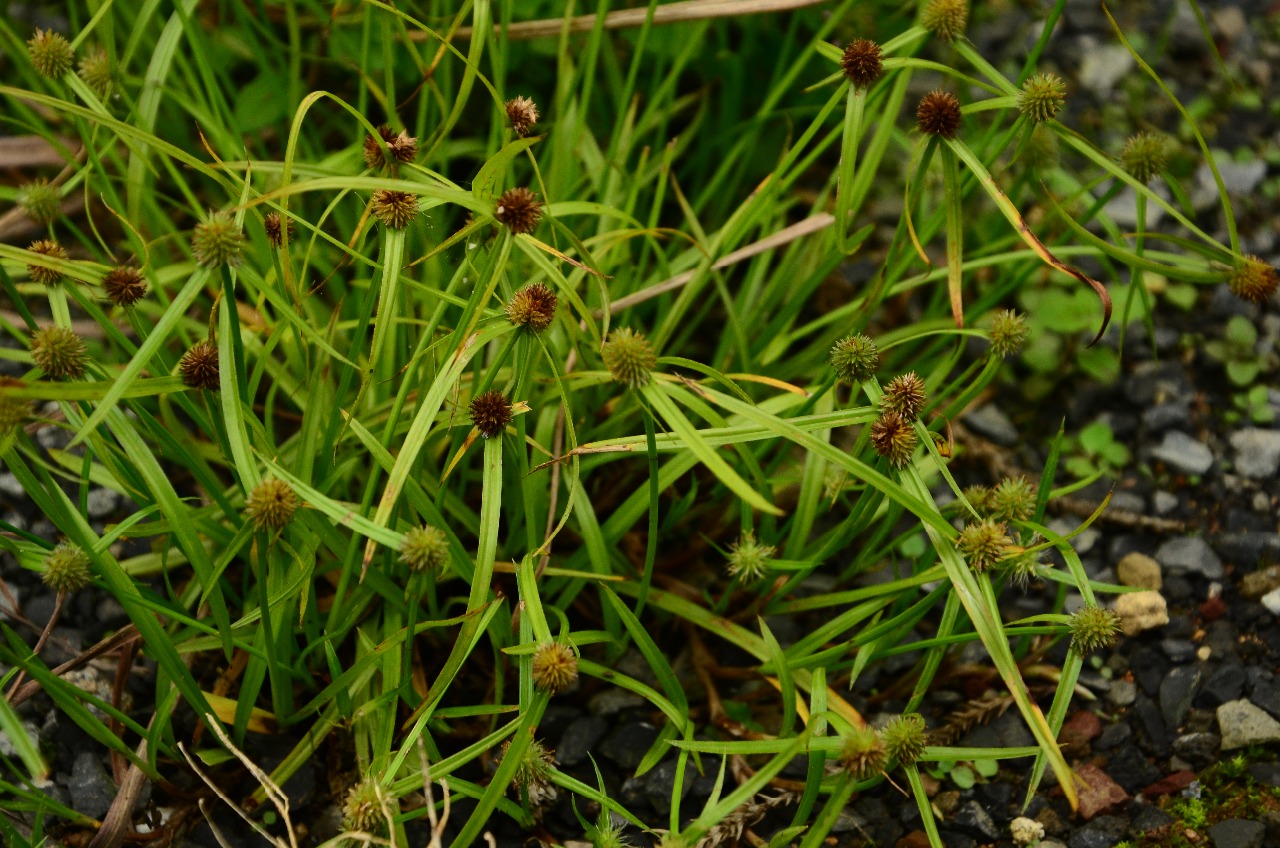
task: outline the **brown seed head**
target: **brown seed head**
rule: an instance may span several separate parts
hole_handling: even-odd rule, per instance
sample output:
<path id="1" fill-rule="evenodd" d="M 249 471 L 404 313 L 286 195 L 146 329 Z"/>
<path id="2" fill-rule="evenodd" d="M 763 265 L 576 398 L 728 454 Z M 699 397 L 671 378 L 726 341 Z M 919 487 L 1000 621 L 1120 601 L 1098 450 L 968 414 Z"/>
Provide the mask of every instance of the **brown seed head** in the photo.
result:
<path id="1" fill-rule="evenodd" d="M 246 500 L 245 515 L 257 530 L 279 530 L 288 523 L 299 506 L 299 502 L 295 493 L 287 483 L 274 477 L 265 477 L 253 489 Z"/>
<path id="2" fill-rule="evenodd" d="M 541 205 L 535 193 L 525 187 L 519 187 L 508 190 L 501 195 L 496 206 L 494 215 L 497 220 L 506 226 L 515 234 L 529 233 L 534 230 L 541 216 Z"/>
<path id="3" fill-rule="evenodd" d="M 887 753 L 884 742 L 880 736 L 874 729 L 867 727 L 857 727 L 844 737 L 839 757 L 840 763 L 853 779 L 861 781 L 874 777 L 882 772 L 887 762 Z"/>
<path id="4" fill-rule="evenodd" d="M 652 371 L 656 366 L 656 355 L 651 343 L 641 334 L 629 328 L 623 328 L 612 332 L 602 346 L 602 357 L 607 368 L 615 381 L 623 384 L 630 388 L 637 388 L 648 383 Z"/>
<path id="5" fill-rule="evenodd" d="M 87 349 L 83 340 L 70 329 L 57 326 L 50 326 L 36 331 L 31 337 L 30 350 L 34 363 L 49 376 L 55 379 L 79 380 L 83 375 L 87 358 Z"/>
<path id="6" fill-rule="evenodd" d="M 406 192 L 384 189 L 374 190 L 371 206 L 373 214 L 388 228 L 403 229 L 415 218 L 419 210 L 419 201 L 416 195 Z"/>
<path id="7" fill-rule="evenodd" d="M 279 212 L 271 212 L 266 215 L 264 221 L 264 228 L 271 247 L 279 249 L 282 245 L 284 236 L 293 237 L 296 228 L 292 219 L 288 220 L 286 225 L 282 225 L 282 220 Z"/>
<path id="8" fill-rule="evenodd" d="M 1235 268 L 1229 280 L 1229 288 L 1236 296 L 1256 304 L 1262 304 L 1274 295 L 1277 290 L 1278 281 L 1276 268 L 1254 255 L 1249 255 Z"/>
<path id="9" fill-rule="evenodd" d="M 518 290 L 506 307 L 507 315 L 512 324 L 528 327 L 535 332 L 540 332 L 550 326 L 554 318 L 557 302 L 557 297 L 554 291 L 544 283 L 538 282 L 526 286 Z"/>
<path id="10" fill-rule="evenodd" d="M 947 139 L 955 138 L 961 124 L 961 108 L 958 99 L 950 92 L 943 90 L 935 90 L 925 95 L 918 104 L 917 115 L 918 126 L 921 132 L 930 135 L 937 135 Z"/>
<path id="11" fill-rule="evenodd" d="M 949 42 L 964 34 L 969 9 L 967 0 L 932 0 L 923 12 L 922 24 L 944 42 Z"/>
<path id="12" fill-rule="evenodd" d="M 218 348 L 212 341 L 203 340 L 192 346 L 184 355 L 180 361 L 179 368 L 184 384 L 195 389 L 214 390 L 219 388 Z"/>
<path id="13" fill-rule="evenodd" d="M 213 212 L 206 219 L 195 226 L 192 238 L 192 248 L 197 264 L 203 267 L 219 267 L 223 266 L 236 267 L 242 263 L 245 237 L 240 227 L 227 212 Z"/>
<path id="14" fill-rule="evenodd" d="M 956 545 L 972 571 L 979 573 L 986 572 L 996 564 L 1006 553 L 1012 542 L 1007 532 L 1007 525 L 988 519 L 969 523 L 958 535 Z"/>
<path id="15" fill-rule="evenodd" d="M 470 405 L 470 418 L 483 437 L 488 438 L 500 435 L 513 418 L 512 405 L 502 392 L 495 390 L 490 390 L 474 398 Z"/>
<path id="16" fill-rule="evenodd" d="M 65 249 L 56 242 L 48 239 L 43 239 L 32 242 L 28 248 L 30 252 L 61 260 L 67 260 L 69 257 Z M 28 264 L 27 268 L 32 280 L 45 285 L 54 285 L 61 282 L 64 278 L 62 272 L 42 265 Z"/>
<path id="17" fill-rule="evenodd" d="M 856 88 L 869 88 L 882 74 L 882 52 L 879 44 L 869 39 L 855 39 L 845 48 L 841 60 L 841 67 L 846 77 Z"/>
<path id="18" fill-rule="evenodd" d="M 26 418 L 31 414 L 32 404 L 29 399 L 7 395 L 0 395 L 0 437 L 6 436 L 15 428 L 21 425 Z M 23 381 L 14 377 L 0 376 L 0 387 L 12 389 L 21 389 L 27 387 Z"/>
<path id="19" fill-rule="evenodd" d="M 114 304 L 118 306 L 130 306 L 142 298 L 147 292 L 148 286 L 141 272 L 136 268 L 128 266 L 117 266 L 107 273 L 102 283 L 107 298 Z"/>
<path id="20" fill-rule="evenodd" d="M 522 96 L 518 96 L 505 103 L 505 111 L 509 122 L 517 135 L 523 137 L 527 136 L 530 130 L 538 121 L 540 116 L 535 103 L 532 99 Z"/>
<path id="21" fill-rule="evenodd" d="M 348 789 L 342 808 L 343 818 L 342 824 L 345 829 L 377 834 L 384 832 L 387 826 L 387 805 L 383 789 L 378 781 L 372 776 L 367 776 Z"/>
<path id="22" fill-rule="evenodd" d="M 908 465 L 918 443 L 917 437 L 911 422 L 894 412 L 883 412 L 872 425 L 870 433 L 871 443 L 878 454 L 887 458 L 892 466 L 900 468 Z"/>
<path id="23" fill-rule="evenodd" d="M 565 690 L 578 679 L 578 658 L 570 646 L 560 642 L 547 642 L 538 646 L 532 659 L 532 678 L 536 687 L 551 694 L 556 694 Z"/>
<path id="24" fill-rule="evenodd" d="M 894 412 L 909 420 L 917 418 L 923 409 L 927 397 L 924 381 L 913 371 L 894 378 L 885 388 L 881 403 L 882 410 Z"/>
<path id="25" fill-rule="evenodd" d="M 389 126 L 384 124 L 377 128 L 378 137 L 367 135 L 363 147 L 363 158 L 369 168 L 381 168 L 389 164 L 377 139 L 382 140 L 390 154 L 392 167 L 411 162 L 417 156 L 417 138 L 408 136 L 407 131 L 402 131 L 398 134 L 393 133 Z"/>
<path id="26" fill-rule="evenodd" d="M 36 29 L 33 36 L 27 43 L 29 56 L 34 67 L 43 75 L 53 78 L 61 78 L 71 67 L 74 60 L 74 50 L 66 38 L 59 33 L 48 30 Z"/>

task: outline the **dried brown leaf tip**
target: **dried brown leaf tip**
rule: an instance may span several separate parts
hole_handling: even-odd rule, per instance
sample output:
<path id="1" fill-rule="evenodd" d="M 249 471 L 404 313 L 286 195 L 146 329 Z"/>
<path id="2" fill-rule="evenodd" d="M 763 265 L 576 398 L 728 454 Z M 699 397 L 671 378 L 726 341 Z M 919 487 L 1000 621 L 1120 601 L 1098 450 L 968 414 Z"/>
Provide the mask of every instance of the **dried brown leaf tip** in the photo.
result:
<path id="1" fill-rule="evenodd" d="M 131 306 L 143 297 L 148 289 L 147 283 L 139 269 L 127 266 L 117 266 L 107 273 L 103 279 L 102 285 L 109 301 L 118 306 Z"/>
<path id="2" fill-rule="evenodd" d="M 526 286 L 517 291 L 505 308 L 510 323 L 520 326 L 526 326 L 535 332 L 542 332 L 552 323 L 557 305 L 557 297 L 554 291 L 544 283 L 538 282 Z"/>
<path id="3" fill-rule="evenodd" d="M 505 103 L 504 108 L 511 127 L 518 136 L 524 137 L 528 135 L 531 129 L 538 121 L 540 116 L 535 103 L 532 99 L 522 96 L 518 96 Z"/>
<path id="4" fill-rule="evenodd" d="M 203 340 L 192 346 L 180 360 L 179 368 L 184 384 L 190 387 L 203 390 L 217 390 L 219 386 L 218 350 L 216 345 L 208 340 Z"/>
<path id="5" fill-rule="evenodd" d="M 36 331 L 31 337 L 30 350 L 34 363 L 49 376 L 55 379 L 79 380 L 84 374 L 87 357 L 87 349 L 83 340 L 70 329 L 57 326 L 51 326 Z"/>
<path id="6" fill-rule="evenodd" d="M 388 165 L 378 138 L 384 143 L 391 157 L 393 167 L 413 161 L 417 154 L 417 139 L 408 135 L 406 130 L 398 134 L 394 133 L 389 126 L 384 124 L 377 128 L 377 136 L 367 136 L 363 146 L 363 157 L 367 167 L 375 169 Z"/>
<path id="7" fill-rule="evenodd" d="M 27 250 L 33 253 L 60 260 L 67 260 L 69 257 L 65 249 L 56 242 L 48 239 L 42 239 L 31 243 Z M 28 264 L 27 268 L 32 280 L 45 285 L 53 285 L 61 282 L 65 278 L 62 272 L 42 265 Z"/>
<path id="8" fill-rule="evenodd" d="M 500 391 L 490 390 L 474 398 L 470 405 L 470 418 L 483 437 L 490 438 L 501 434 L 513 418 L 512 404 Z"/>
<path id="9" fill-rule="evenodd" d="M 958 99 L 950 92 L 943 90 L 935 90 L 925 95 L 920 101 L 917 111 L 917 120 L 920 131 L 928 135 L 935 135 L 948 139 L 955 138 L 961 124 L 961 108 Z"/>
<path id="10" fill-rule="evenodd" d="M 1229 288 L 1236 296 L 1256 304 L 1262 304 L 1274 295 L 1278 286 L 1277 269 L 1254 255 L 1248 255 L 1236 266 L 1229 280 Z"/>
<path id="11" fill-rule="evenodd" d="M 284 236 L 293 237 L 295 230 L 294 222 L 290 219 L 286 223 L 282 223 L 282 218 L 278 212 L 271 212 L 266 215 L 264 221 L 264 228 L 269 242 L 274 249 L 282 246 Z"/>
<path id="12" fill-rule="evenodd" d="M 417 216 L 419 208 L 418 197 L 412 193 L 385 189 L 379 189 L 374 192 L 371 205 L 373 214 L 387 227 L 393 229 L 403 229 Z"/>
<path id="13" fill-rule="evenodd" d="M 843 53 L 841 60 L 841 67 L 845 75 L 855 87 L 862 88 L 870 87 L 883 74 L 881 45 L 869 39 L 856 39 L 848 44 Z"/>
<path id="14" fill-rule="evenodd" d="M 535 229 L 542 213 L 542 204 L 538 201 L 535 193 L 525 187 L 520 187 L 507 190 L 500 196 L 493 215 L 501 223 L 506 226 L 515 234 L 530 233 Z"/>
<path id="15" fill-rule="evenodd" d="M 885 412 L 872 424 L 870 435 L 871 443 L 878 454 L 888 459 L 891 465 L 897 468 L 905 467 L 910 461 L 918 442 L 912 423 L 895 412 Z"/>

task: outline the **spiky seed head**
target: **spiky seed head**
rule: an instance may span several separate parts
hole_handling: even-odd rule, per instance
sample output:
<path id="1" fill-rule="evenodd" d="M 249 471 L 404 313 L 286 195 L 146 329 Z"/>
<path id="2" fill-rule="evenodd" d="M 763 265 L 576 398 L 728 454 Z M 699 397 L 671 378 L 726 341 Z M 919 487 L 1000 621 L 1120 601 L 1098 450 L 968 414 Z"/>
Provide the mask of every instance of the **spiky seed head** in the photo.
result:
<path id="1" fill-rule="evenodd" d="M 1024 591 L 1032 582 L 1041 579 L 1043 568 L 1040 559 L 1040 552 L 1034 549 L 1043 542 L 1043 537 L 1036 533 L 1029 548 L 1025 548 L 1015 545 L 1010 547 L 1001 561 L 1001 565 L 1008 575 L 1011 582 Z"/>
<path id="2" fill-rule="evenodd" d="M 363 157 L 367 167 L 376 169 L 384 167 L 389 164 L 377 139 L 381 138 L 391 156 L 391 164 L 393 168 L 414 161 L 418 150 L 417 139 L 408 135 L 406 130 L 396 134 L 386 124 L 377 127 L 377 136 L 367 136 L 363 145 Z"/>
<path id="3" fill-rule="evenodd" d="M 869 88 L 883 74 L 882 51 L 878 43 L 869 39 L 855 39 L 848 44 L 841 57 L 841 67 L 847 79 L 857 88 Z"/>
<path id="4" fill-rule="evenodd" d="M 881 401 L 881 410 L 894 412 L 909 420 L 917 419 L 924 407 L 927 397 L 924 381 L 913 371 L 898 376 L 889 382 L 885 388 Z"/>
<path id="5" fill-rule="evenodd" d="M 1119 160 L 1122 168 L 1140 183 L 1145 184 L 1166 169 L 1170 154 L 1170 144 L 1168 136 L 1158 133 L 1140 132 L 1127 140 L 1120 153 Z"/>
<path id="6" fill-rule="evenodd" d="M 50 184 L 48 180 L 42 178 L 19 187 L 17 194 L 17 203 L 27 217 L 35 223 L 46 226 L 52 223 L 60 215 L 61 194 L 57 187 Z"/>
<path id="7" fill-rule="evenodd" d="M 129 266 L 116 266 L 104 276 L 102 284 L 106 295 L 109 301 L 118 306 L 131 306 L 143 297 L 147 292 L 148 286 L 141 272 L 136 268 Z"/>
<path id="8" fill-rule="evenodd" d="M 601 814 L 596 826 L 593 841 L 594 848 L 634 848 L 624 832 L 624 825 L 617 823 L 606 809 Z"/>
<path id="9" fill-rule="evenodd" d="M 987 513 L 987 501 L 990 495 L 990 487 L 978 484 L 966 487 L 963 491 L 964 496 L 979 514 L 984 515 Z"/>
<path id="10" fill-rule="evenodd" d="M 553 289 L 540 281 L 523 287 L 515 294 L 507 305 L 506 312 L 511 323 L 520 326 L 526 326 L 536 333 L 544 330 L 552 324 L 557 306 L 557 297 Z"/>
<path id="11" fill-rule="evenodd" d="M 286 235 L 291 239 L 294 235 L 296 227 L 292 219 L 289 219 L 283 224 L 281 216 L 278 212 L 270 212 L 264 217 L 264 229 L 269 242 L 273 248 L 280 248 Z"/>
<path id="12" fill-rule="evenodd" d="M 91 580 L 91 569 L 89 557 L 83 550 L 65 541 L 53 549 L 43 560 L 43 582 L 59 594 L 75 592 L 87 586 Z"/>
<path id="13" fill-rule="evenodd" d="M 990 517 L 1002 521 L 1026 521 L 1034 512 L 1038 495 L 1038 488 L 1024 477 L 1004 479 L 992 489 L 987 501 L 987 509 Z"/>
<path id="14" fill-rule="evenodd" d="M 192 249 L 197 263 L 204 267 L 238 266 L 242 263 L 245 237 L 240 227 L 227 212 L 211 212 L 207 218 L 195 226 L 192 239 Z"/>
<path id="15" fill-rule="evenodd" d="M 1047 72 L 1033 75 L 1026 80 L 1017 95 L 1018 107 L 1022 113 L 1033 121 L 1038 123 L 1054 118 L 1062 107 L 1065 101 L 1066 88 L 1065 83 L 1057 74 Z"/>
<path id="16" fill-rule="evenodd" d="M 489 390 L 474 398 L 469 407 L 470 419 L 474 425 L 486 439 L 501 435 L 513 417 L 512 404 L 500 390 Z"/>
<path id="17" fill-rule="evenodd" d="M 829 363 L 835 371 L 839 380 L 846 383 L 857 385 L 870 378 L 874 373 L 879 363 L 878 349 L 874 341 L 865 335 L 857 334 L 838 340 L 830 350 L 828 359 Z"/>
<path id="18" fill-rule="evenodd" d="M 184 384 L 195 389 L 208 390 L 217 390 L 219 386 L 218 350 L 216 344 L 208 340 L 203 340 L 193 345 L 184 355 L 179 362 L 179 368 Z"/>
<path id="19" fill-rule="evenodd" d="M 5 394 L 0 396 L 0 437 L 6 436 L 14 429 L 22 424 L 32 411 L 32 402 L 28 399 Z M 21 379 L 7 376 L 0 376 L 0 387 L 8 389 L 21 389 L 27 386 Z"/>
<path id="20" fill-rule="evenodd" d="M 871 426 L 870 437 L 871 443 L 878 454 L 888 459 L 892 467 L 901 468 L 909 463 L 918 443 L 917 435 L 911 422 L 895 412 L 882 412 L 878 419 Z"/>
<path id="21" fill-rule="evenodd" d="M 298 498 L 290 486 L 285 482 L 275 477 L 265 477 L 252 490 L 246 500 L 245 515 L 257 530 L 277 531 L 281 529 L 288 523 L 299 506 Z"/>
<path id="22" fill-rule="evenodd" d="M 764 576 L 768 571 L 776 551 L 776 547 L 759 543 L 752 531 L 747 531 L 734 543 L 730 546 L 727 569 L 730 576 L 741 576 L 744 581 L 752 581 Z"/>
<path id="23" fill-rule="evenodd" d="M 78 62 L 78 75 L 90 89 L 99 94 L 103 93 L 111 83 L 113 78 L 112 70 L 108 53 L 103 46 L 99 45 L 88 50 Z"/>
<path id="24" fill-rule="evenodd" d="M 385 831 L 388 810 L 383 788 L 373 776 L 366 776 L 349 789 L 343 804 L 343 827 L 347 830 L 378 833 Z"/>
<path id="25" fill-rule="evenodd" d="M 946 139 L 955 138 L 960 127 L 962 118 L 960 103 L 953 93 L 940 89 L 929 92 L 921 100 L 917 109 L 917 120 L 920 131 L 927 135 L 936 135 Z"/>
<path id="26" fill-rule="evenodd" d="M 1113 645 L 1120 628 L 1120 619 L 1114 612 L 1097 606 L 1085 606 L 1073 613 L 1069 621 L 1069 628 L 1071 636 L 1071 647 L 1079 655 L 1086 656 L 1099 649 Z"/>
<path id="27" fill-rule="evenodd" d="M 964 34 L 969 10 L 967 0 L 931 0 L 922 17 L 922 24 L 940 39 L 947 43 Z"/>
<path id="28" fill-rule="evenodd" d="M 495 218 L 515 234 L 530 233 L 535 229 L 541 216 L 541 204 L 537 199 L 537 195 L 527 188 L 520 187 L 507 190 L 501 195 L 495 208 Z"/>
<path id="29" fill-rule="evenodd" d="M 527 789 L 534 786 L 544 785 L 549 782 L 554 762 L 554 752 L 546 747 L 539 741 L 534 738 L 526 748 L 514 776 L 514 784 Z M 511 741 L 509 740 L 502 745 L 501 754 L 504 760 L 509 752 Z"/>
<path id="30" fill-rule="evenodd" d="M 1241 299 L 1258 304 L 1264 303 L 1276 293 L 1278 284 L 1277 269 L 1254 255 L 1249 255 L 1236 265 L 1229 280 L 1230 290 Z"/>
<path id="31" fill-rule="evenodd" d="M 535 103 L 532 99 L 522 96 L 518 96 L 506 102 L 504 106 L 508 121 L 516 134 L 521 137 L 526 137 L 531 129 L 538 121 L 540 116 Z"/>
<path id="32" fill-rule="evenodd" d="M 1056 167 L 1059 162 L 1059 149 L 1057 135 L 1050 129 L 1038 123 L 1033 129 L 1029 139 L 1021 154 L 1021 160 L 1031 167 L 1042 170 L 1048 170 Z"/>
<path id="33" fill-rule="evenodd" d="M 964 557 L 971 570 L 977 573 L 984 573 L 994 566 L 1006 552 L 1011 543 L 1006 524 L 988 519 L 970 523 L 959 533 L 956 544 L 958 550 Z"/>
<path id="34" fill-rule="evenodd" d="M 1004 359 L 1016 354 L 1022 349 L 1029 332 L 1024 316 L 1013 310 L 1005 309 L 997 312 L 993 317 L 989 333 L 991 343 L 990 350 L 991 355 Z"/>
<path id="35" fill-rule="evenodd" d="M 31 337 L 30 350 L 34 363 L 49 376 L 55 379 L 78 380 L 83 376 L 87 359 L 87 348 L 84 342 L 78 335 L 68 328 L 56 326 L 50 326 L 36 331 Z"/>
<path id="36" fill-rule="evenodd" d="M 840 764 L 856 781 L 867 780 L 883 772 L 887 761 L 887 752 L 885 744 L 879 733 L 869 727 L 857 727 L 843 737 L 839 757 Z"/>
<path id="37" fill-rule="evenodd" d="M 532 679 L 536 687 L 551 694 L 556 694 L 565 690 L 578 679 L 578 659 L 572 648 L 567 644 L 551 641 L 539 645 L 534 653 L 532 663 Z"/>
<path id="38" fill-rule="evenodd" d="M 615 381 L 623 384 L 629 388 L 637 388 L 648 383 L 652 371 L 656 366 L 656 355 L 651 343 L 645 336 L 629 328 L 622 328 L 611 332 L 602 347 L 601 354 L 607 368 Z"/>
<path id="39" fill-rule="evenodd" d="M 924 719 L 919 713 L 909 713 L 894 717 L 880 731 L 885 747 L 888 759 L 903 765 L 913 764 L 920 759 L 927 744 L 927 733 Z"/>
<path id="40" fill-rule="evenodd" d="M 48 30 L 36 29 L 33 36 L 27 43 L 29 56 L 34 67 L 43 75 L 53 78 L 60 78 L 71 69 L 74 59 L 74 50 L 66 38 L 59 33 Z"/>
<path id="41" fill-rule="evenodd" d="M 30 276 L 33 281 L 49 286 L 57 284 L 63 281 L 65 277 L 61 271 L 40 265 L 34 264 L 28 264 L 27 268 Z M 42 239 L 31 243 L 28 248 L 30 252 L 60 260 L 65 260 L 69 258 L 67 251 L 55 241 L 48 239 Z"/>
<path id="42" fill-rule="evenodd" d="M 384 226 L 393 229 L 403 229 L 411 223 L 420 211 L 418 197 L 411 193 L 386 189 L 376 189 L 373 194 L 371 205 L 372 212 Z"/>
<path id="43" fill-rule="evenodd" d="M 449 546 L 446 534 L 439 528 L 429 525 L 423 525 L 407 531 L 399 547 L 400 561 L 408 566 L 413 572 L 443 571 L 450 562 Z"/>

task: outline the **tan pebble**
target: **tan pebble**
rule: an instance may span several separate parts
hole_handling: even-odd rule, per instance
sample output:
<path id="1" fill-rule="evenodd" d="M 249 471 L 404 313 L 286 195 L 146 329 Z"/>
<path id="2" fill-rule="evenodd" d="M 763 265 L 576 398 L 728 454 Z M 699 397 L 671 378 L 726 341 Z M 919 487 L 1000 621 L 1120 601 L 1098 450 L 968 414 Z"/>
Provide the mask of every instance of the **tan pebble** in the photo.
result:
<path id="1" fill-rule="evenodd" d="M 1113 606 L 1114 612 L 1121 618 L 1121 628 L 1125 634 L 1132 635 L 1168 624 L 1169 620 L 1166 599 L 1157 591 L 1140 591 L 1118 595 Z"/>
<path id="2" fill-rule="evenodd" d="M 1133 552 L 1122 558 L 1116 567 L 1117 578 L 1121 584 L 1156 591 L 1162 587 L 1162 574 L 1160 564 L 1151 557 L 1141 553 Z"/>

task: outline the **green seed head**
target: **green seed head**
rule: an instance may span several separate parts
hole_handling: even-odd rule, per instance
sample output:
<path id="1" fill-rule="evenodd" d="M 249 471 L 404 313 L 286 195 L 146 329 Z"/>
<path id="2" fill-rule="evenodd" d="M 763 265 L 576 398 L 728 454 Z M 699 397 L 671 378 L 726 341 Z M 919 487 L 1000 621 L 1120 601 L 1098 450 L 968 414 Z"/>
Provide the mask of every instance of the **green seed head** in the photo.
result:
<path id="1" fill-rule="evenodd" d="M 58 33 L 48 30 L 36 29 L 34 35 L 27 43 L 29 56 L 34 67 L 43 75 L 53 78 L 60 78 L 71 69 L 74 59 L 74 50 L 65 37 Z"/>
<path id="2" fill-rule="evenodd" d="M 879 363 L 878 348 L 873 340 L 861 333 L 838 340 L 829 353 L 829 363 L 835 371 L 840 381 L 855 385 L 862 383 L 873 375 Z"/>
<path id="3" fill-rule="evenodd" d="M 31 337 L 30 350 L 34 363 L 49 376 L 55 379 L 78 380 L 83 376 L 87 359 L 87 349 L 83 340 L 70 329 L 56 326 L 51 326 L 36 331 Z"/>
<path id="4" fill-rule="evenodd" d="M 1012 543 L 1005 524 L 988 519 L 970 523 L 959 533 L 956 544 L 959 551 L 964 557 L 971 570 L 977 573 L 983 573 L 991 569 L 1004 554 Z"/>
<path id="5" fill-rule="evenodd" d="M 92 578 L 89 558 L 85 552 L 69 543 L 63 542 L 46 556 L 43 562 L 44 571 L 43 578 L 44 583 L 59 594 L 75 592 L 87 586 Z"/>
<path id="6" fill-rule="evenodd" d="M 841 57 L 841 67 L 846 77 L 857 88 L 868 88 L 882 75 L 883 71 L 881 46 L 874 41 L 867 39 L 856 39 L 848 44 Z"/>
<path id="7" fill-rule="evenodd" d="M 871 426 L 870 441 L 878 454 L 888 459 L 891 465 L 896 468 L 903 468 L 909 463 L 918 443 L 917 435 L 911 422 L 897 413 L 889 411 L 881 413 L 880 417 Z"/>
<path id="8" fill-rule="evenodd" d="M 283 481 L 272 477 L 268 477 L 261 480 L 253 489 L 246 500 L 245 513 L 246 517 L 254 526 L 256 530 L 278 531 L 288 523 L 299 506 L 299 502 L 291 487 Z"/>
<path id="9" fill-rule="evenodd" d="M 1069 626 L 1071 637 L 1071 647 L 1078 654 L 1086 656 L 1099 649 L 1113 645 L 1120 628 L 1120 619 L 1115 613 L 1097 606 L 1086 606 L 1078 610 L 1070 617 Z"/>
<path id="10" fill-rule="evenodd" d="M 1022 349 L 1028 335 L 1025 317 L 1013 310 L 1000 310 L 994 315 L 989 333 L 991 344 L 990 351 L 992 355 L 1004 359 L 1016 354 Z"/>
<path id="11" fill-rule="evenodd" d="M 637 388 L 648 383 L 652 371 L 656 366 L 656 355 L 651 343 L 641 334 L 628 328 L 612 331 L 602 347 L 601 354 L 606 366 L 615 381 L 621 383 L 629 388 Z"/>
<path id="12" fill-rule="evenodd" d="M 565 690 L 578 679 L 578 658 L 570 646 L 560 642 L 547 642 L 538 646 L 532 659 L 532 679 L 536 687 L 551 694 L 556 694 Z"/>
<path id="13" fill-rule="evenodd" d="M 242 263 L 245 238 L 241 229 L 229 214 L 224 212 L 216 212 L 210 214 L 206 219 L 195 226 L 192 239 L 192 249 L 198 264 L 204 267 L 238 266 Z"/>
<path id="14" fill-rule="evenodd" d="M 1240 298 L 1253 303 L 1262 304 L 1274 295 L 1277 290 L 1278 281 L 1276 268 L 1268 264 L 1255 255 L 1248 255 L 1235 268 L 1229 280 L 1230 290 Z"/>
<path id="15" fill-rule="evenodd" d="M 883 739 L 874 729 L 867 727 L 856 728 L 843 737 L 839 758 L 840 765 L 857 781 L 867 780 L 883 772 L 887 762 L 887 751 Z"/>
<path id="16" fill-rule="evenodd" d="M 885 388 L 881 401 L 881 410 L 896 413 L 908 420 L 915 420 L 923 409 L 927 397 L 924 382 L 915 372 L 908 372 L 892 379 Z"/>
<path id="17" fill-rule="evenodd" d="M 1066 87 L 1064 82 L 1058 75 L 1051 73 L 1038 73 L 1027 79 L 1018 94 L 1018 107 L 1023 114 L 1037 123 L 1049 120 L 1056 116 L 1065 102 Z"/>
<path id="18" fill-rule="evenodd" d="M 408 566 L 410 570 L 415 572 L 442 571 L 449 567 L 450 555 L 447 537 L 441 529 L 430 525 L 423 525 L 411 529 L 406 532 L 399 548 L 399 560 Z"/>
<path id="19" fill-rule="evenodd" d="M 763 577 L 768 572 L 776 551 L 776 546 L 759 544 L 756 539 L 753 532 L 749 531 L 742 534 L 741 538 L 730 546 L 728 560 L 728 572 L 730 576 L 741 576 L 746 583 Z"/>
<path id="20" fill-rule="evenodd" d="M 47 180 L 40 179 L 19 187 L 17 194 L 17 203 L 27 217 L 38 224 L 48 226 L 60 215 L 61 192 Z"/>
<path id="21" fill-rule="evenodd" d="M 1162 134 L 1142 132 L 1128 139 L 1123 147 L 1119 158 L 1122 168 L 1139 182 L 1145 184 L 1166 169 L 1170 155 L 1170 143 L 1168 137 Z"/>
<path id="22" fill-rule="evenodd" d="M 374 777 L 368 775 L 349 789 L 343 805 L 343 827 L 347 830 L 375 833 L 382 833 L 386 829 L 389 808 L 383 787 Z"/>
<path id="23" fill-rule="evenodd" d="M 944 42 L 949 42 L 963 35 L 966 27 L 969 9 L 967 0 L 931 0 L 922 17 L 923 26 Z"/>
<path id="24" fill-rule="evenodd" d="M 916 712 L 897 716 L 890 720 L 881 731 L 888 759 L 903 765 L 909 765 L 918 761 L 922 755 L 927 744 L 927 733 L 923 717 Z"/>
<path id="25" fill-rule="evenodd" d="M 385 189 L 376 189 L 373 194 L 371 205 L 372 212 L 384 226 L 393 229 L 405 229 L 419 213 L 418 196 L 407 192 Z"/>
<path id="26" fill-rule="evenodd" d="M 526 789 L 544 786 L 549 782 L 553 766 L 554 753 L 534 738 L 526 748 L 514 775 L 514 784 Z M 511 746 L 509 739 L 502 747 L 502 757 L 505 758 Z"/>
<path id="27" fill-rule="evenodd" d="M 0 438 L 6 436 L 13 430 L 22 424 L 32 411 L 32 405 L 29 399 L 0 393 Z M 23 381 L 14 377 L 0 376 L 0 388 L 11 389 L 21 389 L 27 387 Z"/>
<path id="28" fill-rule="evenodd" d="M 112 70 L 109 57 L 105 47 L 97 46 L 87 51 L 78 64 L 78 75 L 91 90 L 100 95 L 105 91 L 112 81 Z"/>
<path id="29" fill-rule="evenodd" d="M 69 257 L 65 249 L 56 242 L 48 239 L 42 239 L 31 243 L 27 250 L 33 253 L 60 260 L 67 260 Z M 28 264 L 28 271 L 33 281 L 49 286 L 62 282 L 65 278 L 61 271 L 40 265 Z"/>
<path id="30" fill-rule="evenodd" d="M 1026 521 L 1034 512 L 1038 495 L 1038 488 L 1024 477 L 1006 478 L 992 489 L 987 500 L 987 510 L 990 517 L 1000 521 Z"/>

